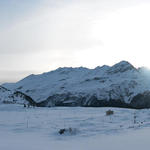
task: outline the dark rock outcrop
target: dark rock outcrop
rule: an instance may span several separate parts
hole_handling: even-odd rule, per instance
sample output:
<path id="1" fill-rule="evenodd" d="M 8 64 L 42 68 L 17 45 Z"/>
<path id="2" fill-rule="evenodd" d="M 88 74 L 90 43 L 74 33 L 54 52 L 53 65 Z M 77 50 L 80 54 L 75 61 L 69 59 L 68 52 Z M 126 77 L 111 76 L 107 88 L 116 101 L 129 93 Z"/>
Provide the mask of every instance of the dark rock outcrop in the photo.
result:
<path id="1" fill-rule="evenodd" d="M 128 104 L 118 99 L 116 100 L 113 99 L 109 100 L 103 100 L 99 99 L 94 95 L 89 97 L 89 95 L 84 96 L 80 96 L 80 97 L 72 95 L 69 93 L 67 94 L 57 94 L 53 96 L 51 96 L 46 100 L 36 104 L 38 105 L 36 106 L 40 107 L 44 107 L 61 106 L 74 106 L 91 107 L 118 107 L 127 108 L 131 108 L 133 107 Z"/>
<path id="2" fill-rule="evenodd" d="M 15 97 L 20 97 L 27 101 L 30 105 L 35 106 L 37 106 L 37 103 L 29 96 L 19 91 L 17 91 L 13 93 L 13 97 L 15 102 Z"/>
<path id="3" fill-rule="evenodd" d="M 137 94 L 137 95 L 132 98 L 134 99 L 132 99 L 130 104 L 132 108 L 133 107 L 139 109 L 146 108 L 150 108 L 150 91 L 146 91 L 146 92 L 139 94 Z"/>

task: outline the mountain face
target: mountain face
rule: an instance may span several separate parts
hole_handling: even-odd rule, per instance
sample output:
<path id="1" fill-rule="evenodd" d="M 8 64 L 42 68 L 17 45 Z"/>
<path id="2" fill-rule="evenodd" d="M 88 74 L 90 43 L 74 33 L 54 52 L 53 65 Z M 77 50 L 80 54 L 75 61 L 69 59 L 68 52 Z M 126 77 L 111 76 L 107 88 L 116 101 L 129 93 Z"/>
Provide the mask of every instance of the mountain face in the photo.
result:
<path id="1" fill-rule="evenodd" d="M 12 90 L 5 93 L 13 91 L 17 91 L 29 97 L 34 100 L 37 106 L 92 106 L 96 107 L 109 106 L 124 107 L 141 108 L 150 107 L 150 71 L 143 68 L 138 69 L 133 66 L 127 61 L 122 61 L 111 67 L 109 66 L 96 67 L 95 69 L 90 69 L 81 67 L 77 68 L 58 68 L 57 70 L 42 74 L 38 75 L 31 75 L 16 83 L 12 84 L 4 84 L 3 87 Z"/>

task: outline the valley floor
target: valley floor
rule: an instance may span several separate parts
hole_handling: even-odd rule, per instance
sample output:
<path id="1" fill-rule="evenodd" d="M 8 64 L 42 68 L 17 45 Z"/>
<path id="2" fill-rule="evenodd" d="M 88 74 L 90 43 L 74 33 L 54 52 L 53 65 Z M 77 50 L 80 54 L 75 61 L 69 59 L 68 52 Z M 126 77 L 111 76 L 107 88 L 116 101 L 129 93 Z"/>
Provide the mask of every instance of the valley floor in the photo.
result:
<path id="1" fill-rule="evenodd" d="M 24 108 L 20 105 L 12 105 L 10 104 L 6 105 L 0 104 L 0 150 L 65 150 L 118 150 L 134 150 L 132 149 L 141 150 L 141 149 L 145 150 L 149 149 L 150 145 L 149 139 L 150 135 L 150 109 L 137 110 L 131 109 L 113 108 L 94 108 L 72 107 L 65 107 L 43 108 Z M 73 130 L 72 134 L 68 133 L 61 135 L 57 132 L 63 128 L 70 128 L 70 126 Z M 110 116 L 106 116 L 106 111 L 110 109 L 114 111 L 114 114 Z"/>

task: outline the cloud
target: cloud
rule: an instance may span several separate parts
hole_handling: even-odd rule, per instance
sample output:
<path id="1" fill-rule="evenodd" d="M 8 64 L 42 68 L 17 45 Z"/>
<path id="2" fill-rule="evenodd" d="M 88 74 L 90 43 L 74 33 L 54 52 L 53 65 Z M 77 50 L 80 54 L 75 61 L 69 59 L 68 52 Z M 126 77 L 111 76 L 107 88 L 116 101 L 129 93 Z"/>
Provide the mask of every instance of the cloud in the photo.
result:
<path id="1" fill-rule="evenodd" d="M 106 15 L 106 13 L 113 11 L 121 7 L 125 7 L 126 6 L 135 4 L 140 2 L 139 0 L 125 1 L 116 0 L 114 1 L 109 0 L 105 1 L 101 0 L 102 1 L 96 0 L 93 1 L 89 0 L 60 0 L 56 1 L 50 0 L 51 1 L 44 0 L 43 2 L 40 0 L 36 1 L 32 0 L 30 3 L 25 1 L 21 2 L 18 0 L 13 0 L 10 5 L 22 6 L 24 11 L 17 10 L 17 12 L 9 11 L 18 18 L 18 14 L 22 14 L 21 15 L 18 20 L 14 18 L 13 20 L 17 21 L 7 28 L 0 32 L 0 52 L 4 54 L 5 53 L 35 53 L 41 51 L 47 51 L 51 52 L 56 51 L 63 51 L 65 52 L 73 50 L 79 51 L 87 48 L 91 48 L 96 45 L 103 45 L 103 41 L 92 36 L 92 32 L 93 24 L 95 23 L 95 19 L 100 19 Z M 29 9 L 30 4 L 34 9 L 33 10 Z M 26 4 L 24 9 L 23 5 Z M 35 7 L 32 6 L 36 3 Z M 8 4 L 8 8 L 10 7 Z"/>
<path id="2" fill-rule="evenodd" d="M 41 11 L 33 15 L 26 20 L 17 23 L 13 26 L 8 29 L 4 30 L 6 31 L 1 32 L 0 39 L 0 50 L 3 54 L 8 52 L 13 53 L 25 53 L 30 52 L 44 51 L 49 50 L 47 51 L 72 50 L 81 50 L 86 48 L 91 47 L 96 44 L 101 44 L 101 41 L 94 40 L 91 36 L 91 31 L 92 17 L 93 17 L 90 11 L 84 11 L 79 7 L 78 9 L 78 5 L 74 6 L 66 5 L 66 6 L 58 9 L 56 8 L 51 11 L 51 8 L 47 8 L 47 10 Z"/>

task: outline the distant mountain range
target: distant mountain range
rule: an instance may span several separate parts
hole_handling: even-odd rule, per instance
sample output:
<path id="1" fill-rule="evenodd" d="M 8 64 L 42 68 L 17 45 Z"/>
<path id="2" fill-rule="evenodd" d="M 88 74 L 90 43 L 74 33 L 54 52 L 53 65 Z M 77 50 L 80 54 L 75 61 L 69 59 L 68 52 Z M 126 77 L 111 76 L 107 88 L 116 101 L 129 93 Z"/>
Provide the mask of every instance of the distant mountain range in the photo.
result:
<path id="1" fill-rule="evenodd" d="M 81 67 L 77 68 L 59 68 L 53 71 L 52 71 L 38 75 L 30 75 L 16 83 L 10 83 L 4 84 L 0 86 L 0 102 L 25 103 L 29 103 L 33 105 L 44 107 L 59 106 L 74 106 L 97 107 L 103 107 L 107 106 L 116 107 L 141 108 L 150 108 L 150 71 L 145 68 L 135 68 L 133 65 L 126 61 L 122 61 L 110 67 L 105 65 L 101 67 L 97 67 L 94 69 L 90 69 Z"/>

